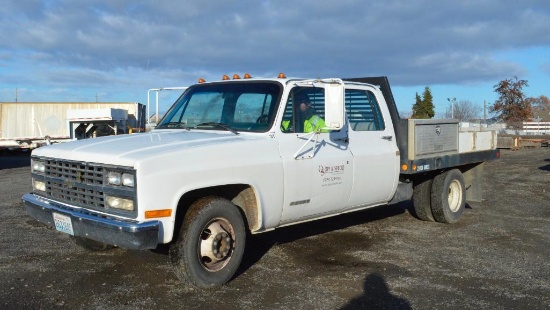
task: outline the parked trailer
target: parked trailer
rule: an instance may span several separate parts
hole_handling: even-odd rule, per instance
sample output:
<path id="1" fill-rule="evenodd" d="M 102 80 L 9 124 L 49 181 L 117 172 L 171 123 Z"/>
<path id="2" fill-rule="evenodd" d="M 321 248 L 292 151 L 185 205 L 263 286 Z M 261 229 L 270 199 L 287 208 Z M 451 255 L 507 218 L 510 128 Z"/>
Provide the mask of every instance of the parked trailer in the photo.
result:
<path id="1" fill-rule="evenodd" d="M 128 114 L 128 125 L 133 132 L 145 130 L 145 105 L 135 102 L 9 102 L 11 103 L 4 102 L 0 104 L 0 148 L 34 148 L 46 142 L 46 136 L 53 141 L 67 141 L 71 139 L 71 135 L 67 111 L 71 110 L 96 109 L 109 109 L 109 108 L 126 110 Z"/>

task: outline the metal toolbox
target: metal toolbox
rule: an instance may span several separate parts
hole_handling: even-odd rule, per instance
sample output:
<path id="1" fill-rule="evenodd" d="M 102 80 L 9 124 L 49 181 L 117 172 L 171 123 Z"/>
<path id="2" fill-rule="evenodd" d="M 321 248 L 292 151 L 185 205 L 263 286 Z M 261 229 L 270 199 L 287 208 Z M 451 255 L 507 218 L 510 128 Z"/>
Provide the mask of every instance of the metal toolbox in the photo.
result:
<path id="1" fill-rule="evenodd" d="M 458 154 L 459 146 L 459 124 L 458 120 L 441 120 L 419 119 L 408 119 L 408 150 L 409 160 L 416 160 L 436 156 L 441 156 L 454 154 Z"/>

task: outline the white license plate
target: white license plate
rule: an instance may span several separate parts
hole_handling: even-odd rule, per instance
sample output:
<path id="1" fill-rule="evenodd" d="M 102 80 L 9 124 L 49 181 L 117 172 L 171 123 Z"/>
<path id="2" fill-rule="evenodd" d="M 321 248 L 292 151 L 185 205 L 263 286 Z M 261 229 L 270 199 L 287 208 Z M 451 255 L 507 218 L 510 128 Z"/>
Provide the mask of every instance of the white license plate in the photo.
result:
<path id="1" fill-rule="evenodd" d="M 73 227 L 72 225 L 71 218 L 67 216 L 60 214 L 54 212 L 53 215 L 54 222 L 55 224 L 56 230 L 73 235 L 74 235 Z"/>

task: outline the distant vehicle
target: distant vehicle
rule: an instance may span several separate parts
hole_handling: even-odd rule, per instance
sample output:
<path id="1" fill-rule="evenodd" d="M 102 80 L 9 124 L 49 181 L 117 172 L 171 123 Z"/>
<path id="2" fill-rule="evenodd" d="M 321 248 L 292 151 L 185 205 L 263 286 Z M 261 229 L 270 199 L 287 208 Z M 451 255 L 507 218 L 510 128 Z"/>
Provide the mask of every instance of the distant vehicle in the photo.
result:
<path id="1" fill-rule="evenodd" d="M 0 148 L 21 149 L 32 149 L 50 142 L 64 142 L 73 139 L 123 133 L 145 130 L 145 107 L 142 103 L 127 102 L 93 103 L 89 102 L 4 102 L 0 104 Z"/>
<path id="2" fill-rule="evenodd" d="M 223 284 L 233 277 L 243 258 L 247 232 L 255 234 L 298 223 L 412 199 L 417 216 L 422 220 L 453 223 L 461 217 L 467 200 L 480 201 L 482 197 L 481 184 L 483 162 L 500 157 L 496 145 L 496 134 L 492 132 L 459 132 L 458 120 L 430 120 L 400 119 L 386 78 L 332 79 L 293 79 L 280 74 L 279 78 L 237 78 L 207 83 L 202 80 L 185 91 L 151 132 L 137 135 L 113 136 L 54 145 L 34 150 L 32 154 L 32 192 L 22 197 L 29 214 L 36 219 L 72 236 L 77 243 L 89 249 L 102 250 L 115 246 L 133 249 L 154 249 L 160 244 L 170 244 L 170 253 L 175 272 L 183 280 L 198 286 L 207 287 Z"/>

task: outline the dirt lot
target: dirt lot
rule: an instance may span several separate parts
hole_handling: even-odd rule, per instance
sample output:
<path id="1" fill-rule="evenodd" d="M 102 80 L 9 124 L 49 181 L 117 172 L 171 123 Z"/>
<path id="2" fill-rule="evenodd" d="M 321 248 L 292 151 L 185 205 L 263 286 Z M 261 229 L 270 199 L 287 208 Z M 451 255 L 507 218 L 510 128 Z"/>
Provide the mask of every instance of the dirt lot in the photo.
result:
<path id="1" fill-rule="evenodd" d="M 134 251 L 118 249 L 100 253 L 87 252 L 73 244 L 66 235 L 46 227 L 27 216 L 20 201 L 22 194 L 30 190 L 29 156 L 0 156 L 0 309 L 170 309 L 380 309 L 550 309 L 550 149 L 526 149 L 518 151 L 502 151 L 502 159 L 485 164 L 485 203 L 471 203 L 458 224 L 446 225 L 419 221 L 410 216 L 410 203 L 378 208 L 278 230 L 255 236 L 249 241 L 244 264 L 237 278 L 224 287 L 211 290 L 199 290 L 182 286 L 171 271 L 165 248 L 154 251 Z"/>

